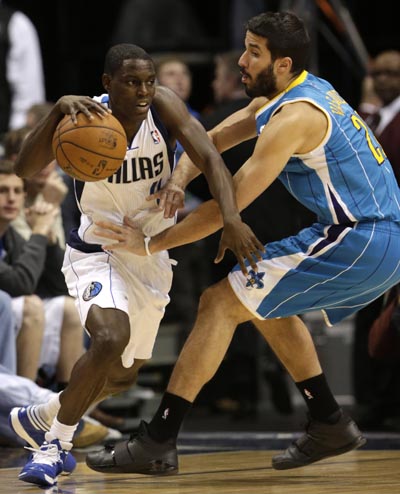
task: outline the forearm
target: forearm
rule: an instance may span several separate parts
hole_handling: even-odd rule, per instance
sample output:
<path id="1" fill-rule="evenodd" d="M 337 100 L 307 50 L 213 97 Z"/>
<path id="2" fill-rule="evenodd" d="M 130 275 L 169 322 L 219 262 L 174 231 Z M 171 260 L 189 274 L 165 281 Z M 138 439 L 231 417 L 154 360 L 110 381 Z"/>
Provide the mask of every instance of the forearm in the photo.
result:
<path id="1" fill-rule="evenodd" d="M 182 220 L 175 225 L 167 229 L 152 238 L 149 244 L 150 253 L 154 253 L 163 250 L 167 250 L 177 246 L 183 245 L 194 242 L 210 235 L 219 229 L 223 226 L 222 217 L 218 206 L 215 200 L 210 200 L 203 203 Z"/>
<path id="2" fill-rule="evenodd" d="M 192 162 L 186 153 L 183 153 L 175 168 L 171 177 L 171 182 L 177 185 L 183 189 L 186 189 L 187 185 L 198 176 L 202 173 L 200 169 Z"/>
<path id="3" fill-rule="evenodd" d="M 24 141 L 21 149 L 14 166 L 15 173 L 19 176 L 25 178 L 30 178 L 49 164 L 54 158 L 52 147 L 52 140 L 54 132 L 60 120 L 63 118 L 64 114 L 60 112 L 56 104 L 48 115 L 40 120 L 36 127 L 29 133 Z"/>
<path id="4" fill-rule="evenodd" d="M 211 194 L 216 201 L 220 209 L 223 218 L 224 224 L 231 221 L 238 219 L 239 215 L 234 188 L 232 176 L 225 166 L 210 166 L 203 172 L 207 180 Z"/>

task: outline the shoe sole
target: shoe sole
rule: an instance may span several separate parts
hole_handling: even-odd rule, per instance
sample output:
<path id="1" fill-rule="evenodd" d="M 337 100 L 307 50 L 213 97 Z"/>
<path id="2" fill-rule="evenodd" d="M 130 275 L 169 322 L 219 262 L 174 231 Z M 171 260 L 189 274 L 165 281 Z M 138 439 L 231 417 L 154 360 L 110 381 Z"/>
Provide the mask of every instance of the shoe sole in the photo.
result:
<path id="1" fill-rule="evenodd" d="M 21 438 L 27 442 L 30 446 L 36 449 L 40 449 L 40 445 L 29 435 L 24 427 L 20 421 L 18 415 L 19 408 L 15 408 L 10 412 L 9 419 L 9 423 L 14 432 Z"/>
<path id="2" fill-rule="evenodd" d="M 272 459 L 272 467 L 276 470 L 281 470 L 292 469 L 307 466 L 323 459 L 331 457 L 338 456 L 345 453 L 359 448 L 366 444 L 366 440 L 363 436 L 359 436 L 356 440 L 349 444 L 341 448 L 339 448 L 329 453 L 327 453 L 307 462 L 307 461 L 297 463 L 293 460 L 294 461 L 281 461 L 277 460 L 275 463 Z"/>
<path id="3" fill-rule="evenodd" d="M 19 480 L 23 481 L 28 483 L 37 485 L 41 487 L 52 487 L 57 484 L 57 479 L 58 478 L 54 479 L 53 483 L 50 483 L 50 481 L 44 481 L 42 477 L 38 477 L 34 475 L 30 474 L 26 474 L 28 475 L 18 476 Z"/>
<path id="4" fill-rule="evenodd" d="M 164 464 L 149 465 L 142 468 L 135 467 L 134 465 L 116 466 L 118 465 L 102 466 L 92 465 L 86 461 L 87 466 L 91 469 L 98 472 L 105 473 L 132 473 L 145 475 L 158 476 L 165 476 L 178 474 L 179 468 L 171 465 L 167 466 Z"/>

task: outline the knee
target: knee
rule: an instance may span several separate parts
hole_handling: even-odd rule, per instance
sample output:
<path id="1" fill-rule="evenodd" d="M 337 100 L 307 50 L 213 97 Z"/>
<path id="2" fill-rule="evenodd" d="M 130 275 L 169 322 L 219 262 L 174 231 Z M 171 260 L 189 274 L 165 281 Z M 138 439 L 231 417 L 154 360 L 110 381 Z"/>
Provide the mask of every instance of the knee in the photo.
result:
<path id="1" fill-rule="evenodd" d="M 88 327 L 91 337 L 91 341 L 89 350 L 99 358 L 103 364 L 106 362 L 113 362 L 121 356 L 130 339 L 130 328 L 128 316 L 125 319 L 115 317 L 115 319 L 109 318 L 97 318 L 95 323 L 93 323 Z"/>
<path id="2" fill-rule="evenodd" d="M 200 297 L 199 308 L 199 313 L 203 313 L 205 312 L 212 313 L 216 315 L 221 312 L 225 312 L 228 308 L 225 308 L 225 297 L 223 289 L 223 284 L 220 282 L 211 286 L 204 290 Z"/>
<path id="3" fill-rule="evenodd" d="M 34 295 L 24 296 L 24 301 L 23 316 L 24 322 L 30 322 L 37 325 L 44 325 L 44 308 L 42 300 L 38 296 Z"/>

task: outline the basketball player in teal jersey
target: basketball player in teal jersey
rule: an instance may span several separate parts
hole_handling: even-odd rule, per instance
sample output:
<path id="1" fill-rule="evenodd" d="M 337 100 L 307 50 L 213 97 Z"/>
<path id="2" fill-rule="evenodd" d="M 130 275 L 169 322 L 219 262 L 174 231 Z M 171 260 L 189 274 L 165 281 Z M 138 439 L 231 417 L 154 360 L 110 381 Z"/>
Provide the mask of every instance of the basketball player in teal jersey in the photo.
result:
<path id="1" fill-rule="evenodd" d="M 106 93 L 93 99 L 81 96 L 63 96 L 49 113 L 26 138 L 14 168 L 19 176 L 28 177 L 45 167 L 53 158 L 51 144 L 54 130 L 66 113 L 75 121 L 77 112 L 82 112 L 90 119 L 93 112 L 104 116 L 110 109 L 124 127 L 128 144 L 124 163 L 112 177 L 98 182 L 76 182 L 76 195 L 81 215 L 80 227 L 71 233 L 65 255 L 63 270 L 70 294 L 74 296 L 83 326 L 91 337 L 90 348 L 74 366 L 68 387 L 48 405 L 45 414 L 33 407 L 12 410 L 11 423 L 15 431 L 34 445 L 40 432 L 45 440 L 19 474 L 19 479 L 44 486 L 53 486 L 63 469 L 74 432 L 80 419 L 89 407 L 109 395 L 131 387 L 139 369 L 151 355 L 159 325 L 169 300 L 168 294 L 172 280 L 172 263 L 166 250 L 148 258 L 125 252 L 104 252 L 99 243 L 103 240 L 96 235 L 94 222 L 101 219 L 123 223 L 124 215 L 136 220 L 150 237 L 175 223 L 175 218 L 166 215 L 155 199 L 145 200 L 149 195 L 169 184 L 166 193 L 179 201 L 183 198 L 183 191 L 169 180 L 174 167 L 174 151 L 177 139 L 206 176 L 212 193 L 221 207 L 225 225 L 218 256 L 222 256 L 226 248 L 233 249 L 245 272 L 244 257 L 254 264 L 258 250 L 263 248 L 248 226 L 242 222 L 237 208 L 232 179 L 220 156 L 199 122 L 189 114 L 186 106 L 172 90 L 155 85 L 156 74 L 153 61 L 143 49 L 134 45 L 122 44 L 111 47 L 106 56 L 102 82 Z"/>
<path id="2" fill-rule="evenodd" d="M 328 325 L 333 325 L 366 305 L 400 281 L 400 194 L 392 168 L 374 135 L 362 119 L 340 96 L 328 82 L 312 75 L 305 70 L 310 41 L 302 21 L 292 13 L 263 13 L 248 21 L 244 50 L 239 63 L 247 94 L 254 98 L 247 107 L 229 117 L 209 133 L 220 152 L 257 135 L 258 140 L 253 154 L 234 177 L 239 207 L 244 209 L 278 177 L 295 197 L 317 215 L 319 221 L 292 237 L 268 244 L 256 270 L 249 266 L 245 277 L 237 265 L 227 278 L 207 289 L 202 295 L 195 325 L 179 357 L 158 410 L 149 424 L 142 422 L 138 437 L 117 444 L 114 448 L 88 454 L 87 463 L 92 469 L 103 472 L 132 472 L 148 474 L 175 473 L 178 469 L 176 439 L 183 419 L 203 385 L 213 377 L 225 354 L 238 324 L 251 320 L 262 334 L 286 367 L 304 398 L 309 410 L 310 420 L 305 433 L 286 450 L 273 458 L 273 467 L 278 470 L 300 467 L 362 446 L 366 442 L 353 420 L 339 407 L 326 382 L 310 334 L 298 315 L 321 309 Z M 217 203 L 210 201 L 203 204 L 179 223 L 147 241 L 148 252 L 153 255 L 160 250 L 195 241 L 217 230 L 221 225 Z M 107 238 L 103 248 L 146 255 L 141 227 L 127 219 L 123 230 L 108 222 L 99 222 L 97 233 Z M 183 187 L 190 178 L 187 165 L 180 169 L 181 161 L 176 170 L 175 178 Z"/>

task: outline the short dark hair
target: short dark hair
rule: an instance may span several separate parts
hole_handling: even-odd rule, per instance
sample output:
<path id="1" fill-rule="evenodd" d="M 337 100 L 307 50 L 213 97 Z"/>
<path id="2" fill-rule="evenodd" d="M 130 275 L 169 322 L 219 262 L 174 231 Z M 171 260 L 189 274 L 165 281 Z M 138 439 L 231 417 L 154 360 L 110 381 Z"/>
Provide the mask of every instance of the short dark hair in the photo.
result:
<path id="1" fill-rule="evenodd" d="M 104 72 L 112 76 L 122 65 L 124 61 L 128 59 L 149 60 L 154 64 L 152 57 L 142 48 L 136 45 L 132 44 L 125 43 L 121 43 L 113 46 L 107 51 L 105 58 L 104 68 Z"/>
<path id="2" fill-rule="evenodd" d="M 270 52 L 273 61 L 281 57 L 289 57 L 293 60 L 292 72 L 299 73 L 305 69 L 308 61 L 310 49 L 310 38 L 303 21 L 298 16 L 291 12 L 266 12 L 258 15 L 252 18 L 246 23 L 245 29 L 259 36 L 266 38 L 266 45 Z"/>
<path id="3" fill-rule="evenodd" d="M 13 161 L 5 159 L 0 159 L 0 174 L 3 175 L 15 175 L 14 166 L 14 165 Z"/>

